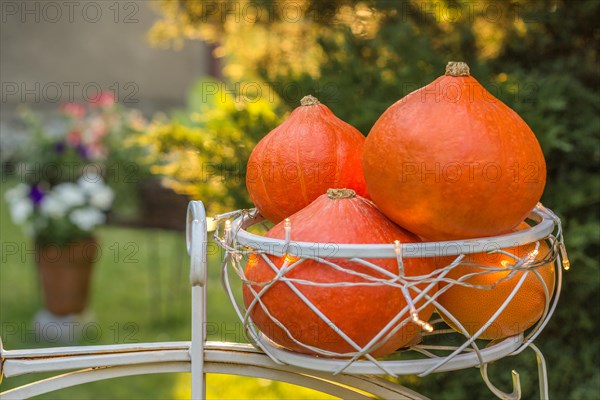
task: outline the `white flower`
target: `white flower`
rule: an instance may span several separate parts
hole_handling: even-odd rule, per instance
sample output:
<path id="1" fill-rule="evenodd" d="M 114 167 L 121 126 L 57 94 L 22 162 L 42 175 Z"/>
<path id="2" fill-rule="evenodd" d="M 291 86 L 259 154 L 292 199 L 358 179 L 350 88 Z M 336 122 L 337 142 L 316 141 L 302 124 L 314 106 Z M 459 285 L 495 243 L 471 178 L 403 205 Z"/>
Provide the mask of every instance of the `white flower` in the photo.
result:
<path id="1" fill-rule="evenodd" d="M 112 205 L 114 198 L 114 194 L 112 190 L 109 186 L 105 185 L 101 177 L 97 175 L 93 176 L 86 175 L 81 177 L 78 181 L 78 185 L 90 196 L 90 204 L 103 210 L 107 211 Z"/>
<path id="2" fill-rule="evenodd" d="M 107 186 L 103 185 L 102 187 L 97 190 L 91 195 L 90 200 L 90 204 L 101 209 L 106 211 L 110 209 L 114 199 L 114 194 L 111 188 Z"/>
<path id="3" fill-rule="evenodd" d="M 33 203 L 29 197 L 29 193 L 31 189 L 26 183 L 20 183 L 19 184 L 5 192 L 5 198 L 9 204 L 9 209 L 12 221 L 18 225 L 22 224 L 30 217 L 34 210 Z"/>
<path id="4" fill-rule="evenodd" d="M 86 193 L 90 198 L 90 204 L 104 211 L 108 211 L 113 202 L 115 195 L 110 187 L 104 184 L 101 175 L 95 174 L 87 174 L 81 177 L 77 182 L 77 183 Z"/>
<path id="5" fill-rule="evenodd" d="M 85 197 L 85 193 L 81 187 L 76 184 L 72 183 L 61 183 L 53 189 L 52 194 L 56 195 L 59 200 L 64 204 L 66 208 L 70 208 L 79 206 L 84 205 L 86 201 Z"/>
<path id="6" fill-rule="evenodd" d="M 40 206 L 40 211 L 42 214 L 52 218 L 57 219 L 64 217 L 68 209 L 68 205 L 64 202 L 53 192 L 51 192 L 42 199 Z"/>
<path id="7" fill-rule="evenodd" d="M 11 202 L 10 211 L 11 217 L 14 223 L 19 225 L 24 223 L 29 217 L 33 212 L 33 205 L 32 201 L 26 198 L 24 198 L 18 201 Z"/>
<path id="8" fill-rule="evenodd" d="M 5 192 L 5 199 L 11 204 L 18 202 L 28 197 L 29 192 L 31 189 L 27 184 L 23 183 L 19 183 L 19 184 Z"/>
<path id="9" fill-rule="evenodd" d="M 77 209 L 72 212 L 69 217 L 72 223 L 74 223 L 79 228 L 84 231 L 88 231 L 92 230 L 95 226 L 99 225 L 105 222 L 106 217 L 102 212 L 95 208 L 91 207 L 87 207 L 85 208 Z"/>

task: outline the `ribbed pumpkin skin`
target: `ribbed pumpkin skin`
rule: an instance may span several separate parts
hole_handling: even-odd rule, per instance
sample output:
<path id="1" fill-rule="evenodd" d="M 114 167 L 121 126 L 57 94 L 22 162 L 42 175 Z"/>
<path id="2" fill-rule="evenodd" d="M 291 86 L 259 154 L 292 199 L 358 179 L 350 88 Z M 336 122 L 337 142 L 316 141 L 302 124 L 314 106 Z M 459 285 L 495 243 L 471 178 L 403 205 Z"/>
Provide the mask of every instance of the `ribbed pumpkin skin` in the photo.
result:
<path id="1" fill-rule="evenodd" d="M 518 272 L 511 279 L 500 282 L 511 271 L 505 270 L 469 278 L 464 282 L 475 285 L 488 286 L 497 285 L 491 289 L 484 289 L 472 288 L 455 285 L 438 297 L 438 302 L 452 314 L 465 328 L 472 335 L 478 331 L 500 307 L 518 283 L 524 272 Z M 530 272 L 517 293 L 507 307 L 498 317 L 482 334 L 479 338 L 486 339 L 499 339 L 515 335 L 533 326 L 542 316 L 546 301 L 544 288 L 543 284 L 534 273 Z M 447 278 L 457 280 L 467 274 L 482 272 L 483 268 L 464 264 L 471 263 L 494 267 L 502 267 L 504 263 L 511 265 L 515 263 L 514 258 L 501 254 L 478 253 L 466 256 L 461 264 L 448 273 Z M 551 297 L 554 289 L 554 264 L 550 263 L 537 269 L 546 285 Z M 511 248 L 506 250 L 520 258 L 525 256 L 535 249 L 535 243 Z M 541 259 L 546 255 L 549 249 L 545 242 L 540 242 L 539 252 L 536 259 Z M 454 329 L 459 331 L 453 323 L 444 314 L 440 312 L 445 321 Z M 523 229 L 529 227 L 524 223 L 518 228 Z"/>
<path id="2" fill-rule="evenodd" d="M 246 181 L 248 191 L 253 202 L 263 216 L 275 223 L 279 222 L 308 205 L 330 188 L 350 188 L 363 197 L 367 193 L 362 171 L 361 158 L 365 138 L 358 130 L 335 116 L 329 108 L 321 103 L 297 107 L 284 122 L 264 137 L 253 150 L 248 162 Z"/>
<path id="3" fill-rule="evenodd" d="M 372 199 L 384 214 L 402 227 L 429 240 L 444 240 L 491 236 L 509 231 L 525 219 L 541 197 L 546 182 L 546 166 L 540 146 L 534 134 L 528 126 L 514 111 L 487 92 L 472 76 L 454 76 L 444 75 L 423 88 L 411 93 L 388 108 L 375 123 L 367 137 L 363 155 L 363 167 L 368 190 Z"/>
<path id="4" fill-rule="evenodd" d="M 379 212 L 371 201 L 359 197 L 333 200 L 323 194 L 309 206 L 290 217 L 292 241 L 302 241 L 332 243 L 332 253 L 336 243 L 392 243 L 395 239 L 404 242 L 419 242 L 418 238 L 389 221 Z M 406 304 L 400 289 L 382 284 L 375 286 L 331 287 L 319 287 L 296 283 L 293 284 L 344 332 L 361 346 L 366 345 Z M 271 314 L 285 325 L 296 339 L 303 343 L 333 352 L 344 353 L 356 351 L 329 327 L 282 282 L 277 282 L 263 295 L 262 300 Z M 363 278 L 333 269 L 325 264 L 307 260 L 289 272 L 285 276 L 316 282 L 368 282 Z M 311 354 L 311 352 L 291 340 L 284 331 L 273 322 L 258 303 L 251 313 L 254 324 L 267 336 L 280 345 L 298 352 Z M 383 356 L 408 343 L 421 329 L 411 321 L 377 349 L 370 353 L 375 356 Z M 252 282 L 267 282 L 272 280 L 275 274 L 262 258 L 253 256 L 246 267 L 246 277 Z M 434 268 L 430 260 L 406 259 L 404 263 L 407 276 L 422 275 L 432 272 Z M 344 259 L 328 259 L 345 268 L 380 278 L 384 276 L 364 266 Z M 370 261 L 393 273 L 398 274 L 396 259 L 371 259 Z M 284 239 L 284 223 L 280 223 L 270 230 L 266 237 Z M 247 307 L 254 298 L 248 287 L 243 286 L 244 301 Z M 434 308 L 429 306 L 419 313 L 421 320 L 429 320 Z M 279 269 L 283 263 L 283 258 L 269 257 Z M 258 293 L 262 286 L 252 285 Z"/>

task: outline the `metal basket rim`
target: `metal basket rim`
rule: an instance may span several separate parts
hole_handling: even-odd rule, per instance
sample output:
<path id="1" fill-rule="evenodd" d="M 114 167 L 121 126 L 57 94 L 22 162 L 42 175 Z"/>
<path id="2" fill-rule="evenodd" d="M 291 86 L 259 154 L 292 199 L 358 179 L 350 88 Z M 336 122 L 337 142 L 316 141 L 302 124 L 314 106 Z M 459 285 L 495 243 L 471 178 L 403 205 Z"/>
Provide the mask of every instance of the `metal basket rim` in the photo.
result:
<path id="1" fill-rule="evenodd" d="M 322 357 L 291 351 L 273 342 L 261 332 L 255 338 L 258 345 L 280 361 L 287 364 L 327 372 L 333 372 L 346 365 L 348 360 Z M 440 362 L 445 356 L 434 358 L 406 359 L 398 360 L 381 360 L 378 362 L 390 371 L 398 375 L 414 375 L 423 373 Z M 510 355 L 523 344 L 523 333 L 503 339 L 492 345 L 479 350 L 480 355 L 485 363 L 492 362 Z M 442 372 L 453 371 L 467 368 L 478 367 L 481 363 L 476 352 L 460 353 L 433 372 Z M 356 360 L 344 368 L 344 373 L 353 374 L 366 374 L 381 375 L 386 373 L 376 364 L 367 360 Z"/>
<path id="2" fill-rule="evenodd" d="M 231 227 L 233 238 L 241 245 L 262 251 L 280 257 L 286 255 L 313 258 L 317 257 L 338 258 L 396 258 L 397 254 L 394 244 L 345 244 L 293 241 L 293 225 L 291 229 L 291 240 L 275 239 L 266 237 L 248 232 L 247 228 L 264 220 L 259 214 L 250 212 L 244 213 L 232 221 Z M 527 217 L 538 223 L 531 228 L 497 236 L 460 240 L 432 242 L 408 243 L 401 244 L 402 258 L 418 258 L 448 256 L 486 252 L 528 244 L 547 238 L 555 229 L 557 222 L 550 211 L 537 205 Z"/>

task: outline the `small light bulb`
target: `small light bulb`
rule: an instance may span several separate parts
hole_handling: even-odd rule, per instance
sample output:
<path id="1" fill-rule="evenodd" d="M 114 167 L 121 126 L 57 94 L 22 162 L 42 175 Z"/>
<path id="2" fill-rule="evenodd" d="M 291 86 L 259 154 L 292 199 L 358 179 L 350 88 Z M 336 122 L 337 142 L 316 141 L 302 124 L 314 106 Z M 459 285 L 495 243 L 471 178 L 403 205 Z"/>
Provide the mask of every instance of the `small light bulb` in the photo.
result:
<path id="1" fill-rule="evenodd" d="M 285 240 L 288 241 L 290 240 L 291 226 L 291 220 L 290 222 L 289 218 L 286 218 L 284 222 L 284 226 Z"/>
<path id="2" fill-rule="evenodd" d="M 539 253 L 538 249 L 534 249 L 529 255 L 530 258 L 535 258 Z"/>
<path id="3" fill-rule="evenodd" d="M 291 222 L 289 218 L 284 219 L 284 239 L 285 241 L 284 250 L 286 253 L 288 248 L 291 240 Z"/>
<path id="4" fill-rule="evenodd" d="M 258 264 L 259 260 L 259 256 L 255 254 L 250 254 L 247 261 L 246 266 L 246 268 L 249 268 L 253 266 Z"/>
<path id="5" fill-rule="evenodd" d="M 569 270 L 570 268 L 570 262 L 565 248 L 564 243 L 561 242 L 559 245 L 562 261 L 562 265 L 565 270 Z"/>
<path id="6" fill-rule="evenodd" d="M 411 315 L 413 322 L 420 326 L 423 329 L 428 332 L 433 332 L 434 329 L 432 325 L 431 325 L 427 322 L 420 319 L 417 312 L 412 312 Z"/>
<path id="7" fill-rule="evenodd" d="M 218 224 L 216 219 L 212 217 L 207 217 L 206 220 L 207 228 L 207 232 L 212 232 L 212 231 L 216 230 Z"/>
<path id="8" fill-rule="evenodd" d="M 286 254 L 284 260 L 285 263 L 290 264 L 291 264 L 295 262 L 300 258 L 296 257 Z"/>
<path id="9" fill-rule="evenodd" d="M 524 263 L 523 262 L 523 267 L 529 267 L 535 260 L 539 252 L 538 249 L 535 249 L 529 253 Z"/>
<path id="10" fill-rule="evenodd" d="M 398 267 L 398 272 L 400 276 L 404 276 L 404 266 L 402 256 L 402 249 L 401 244 L 399 240 L 395 240 L 394 243 L 394 249 L 396 256 Z"/>
<path id="11" fill-rule="evenodd" d="M 225 223 L 225 243 L 228 244 L 229 244 L 231 235 L 231 220 L 226 220 Z"/>

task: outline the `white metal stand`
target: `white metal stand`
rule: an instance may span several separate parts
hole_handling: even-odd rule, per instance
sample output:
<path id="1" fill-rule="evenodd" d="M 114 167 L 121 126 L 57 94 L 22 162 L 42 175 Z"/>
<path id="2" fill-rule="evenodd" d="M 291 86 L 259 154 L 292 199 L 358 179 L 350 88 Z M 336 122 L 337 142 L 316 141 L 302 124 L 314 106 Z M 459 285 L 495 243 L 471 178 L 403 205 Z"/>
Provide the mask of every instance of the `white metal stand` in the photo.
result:
<path id="1" fill-rule="evenodd" d="M 258 377 L 282 381 L 311 388 L 343 398 L 427 399 L 418 393 L 377 376 L 383 373 L 373 364 L 357 361 L 340 373 L 331 374 L 332 363 L 344 362 L 322 359 L 315 363 L 315 357 L 306 356 L 279 349 L 265 342 L 263 338 L 258 337 L 260 347 L 276 354 L 268 355 L 248 344 L 206 341 L 205 323 L 206 319 L 207 233 L 207 219 L 203 205 L 200 201 L 191 201 L 188 209 L 187 232 L 187 248 L 191 259 L 190 280 L 192 287 L 192 321 L 191 342 L 170 342 L 93 346 L 75 346 L 39 349 L 5 350 L 0 340 L 1 378 L 41 372 L 71 371 L 0 393 L 1 399 L 22 399 L 89 382 L 134 375 L 181 372 L 192 372 L 191 391 L 193 399 L 204 399 L 206 394 L 205 373 L 220 373 Z M 520 388 L 517 374 L 514 381 L 515 389 L 512 394 L 505 394 L 494 388 L 487 376 L 486 363 L 522 350 L 527 345 L 535 351 L 538 357 L 542 398 L 547 398 L 547 384 L 544 358 L 532 343 L 525 343 L 521 335 L 469 355 L 461 354 L 454 357 L 446 363 L 433 359 L 414 361 L 398 361 L 393 370 L 408 374 L 421 374 L 435 367 L 439 372 L 480 366 L 485 382 L 496 395 L 505 398 L 520 398 Z"/>

